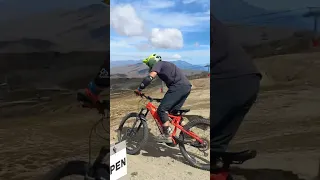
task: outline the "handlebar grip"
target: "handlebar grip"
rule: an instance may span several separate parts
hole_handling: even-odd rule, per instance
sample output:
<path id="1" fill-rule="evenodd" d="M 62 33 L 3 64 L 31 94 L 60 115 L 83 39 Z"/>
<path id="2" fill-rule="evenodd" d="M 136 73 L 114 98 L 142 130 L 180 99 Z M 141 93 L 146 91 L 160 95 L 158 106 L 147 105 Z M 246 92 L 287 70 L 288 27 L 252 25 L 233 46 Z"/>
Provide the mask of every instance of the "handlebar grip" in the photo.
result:
<path id="1" fill-rule="evenodd" d="M 161 102 L 162 100 L 163 99 L 156 98 L 152 99 L 157 102 Z"/>
<path id="2" fill-rule="evenodd" d="M 136 91 L 134 91 L 135 94 L 140 96 L 141 97 L 146 97 L 144 93 L 139 93 Z"/>

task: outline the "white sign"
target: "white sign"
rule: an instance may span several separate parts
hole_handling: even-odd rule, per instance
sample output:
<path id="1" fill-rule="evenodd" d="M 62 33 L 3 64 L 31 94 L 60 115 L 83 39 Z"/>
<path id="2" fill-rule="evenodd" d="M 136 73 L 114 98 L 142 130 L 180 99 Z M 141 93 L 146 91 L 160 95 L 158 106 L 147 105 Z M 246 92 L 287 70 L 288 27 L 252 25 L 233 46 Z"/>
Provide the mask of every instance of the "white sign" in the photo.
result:
<path id="1" fill-rule="evenodd" d="M 113 146 L 111 146 L 110 153 L 110 180 L 124 180 L 126 175 L 127 175 L 127 163 L 128 163 L 127 159 L 126 146 L 126 142 L 124 141 L 121 142 Z"/>

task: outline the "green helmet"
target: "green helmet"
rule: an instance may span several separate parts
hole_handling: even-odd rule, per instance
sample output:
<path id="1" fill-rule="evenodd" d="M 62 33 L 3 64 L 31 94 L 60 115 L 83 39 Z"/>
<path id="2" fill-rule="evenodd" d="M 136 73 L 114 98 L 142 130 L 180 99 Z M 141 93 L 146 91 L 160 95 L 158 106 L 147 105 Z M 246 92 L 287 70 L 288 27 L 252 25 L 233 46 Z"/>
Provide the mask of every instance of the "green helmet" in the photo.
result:
<path id="1" fill-rule="evenodd" d="M 147 65 L 149 68 L 150 71 L 154 65 L 159 61 L 163 61 L 162 60 L 161 56 L 158 55 L 154 53 L 155 54 L 151 54 L 150 56 L 143 60 L 143 63 Z"/>

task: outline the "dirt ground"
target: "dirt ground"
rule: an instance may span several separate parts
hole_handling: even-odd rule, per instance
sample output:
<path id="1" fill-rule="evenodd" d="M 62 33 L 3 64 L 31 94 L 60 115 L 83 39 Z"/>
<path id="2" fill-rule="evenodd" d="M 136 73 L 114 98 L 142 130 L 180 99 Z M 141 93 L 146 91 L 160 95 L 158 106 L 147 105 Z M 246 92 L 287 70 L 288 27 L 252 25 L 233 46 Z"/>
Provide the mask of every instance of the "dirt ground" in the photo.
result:
<path id="1" fill-rule="evenodd" d="M 83 109 L 77 105 L 71 103 L 75 98 L 73 95 L 68 98 L 58 98 L 53 102 L 47 104 L 35 105 L 31 108 L 29 107 L 28 112 L 33 111 L 34 115 L 24 116 L 21 113 L 27 113 L 17 108 L 16 107 L 14 117 L 1 117 L 0 126 L 0 180 L 17 180 L 38 179 L 43 174 L 60 163 L 73 159 L 88 161 L 89 134 L 90 129 L 93 125 L 100 117 L 95 110 Z M 92 143 L 93 156 L 97 155 L 99 148 L 108 141 L 102 139 L 93 134 Z M 109 139 L 109 132 L 103 131 L 102 127 L 98 127 L 98 133 L 102 136 Z M 20 109 L 28 108 L 25 106 Z M 38 111 L 44 111 L 42 113 Z"/>
<path id="2" fill-rule="evenodd" d="M 267 77 L 263 82 L 269 82 L 263 85 L 257 102 L 245 119 L 230 147 L 231 150 L 256 149 L 259 153 L 257 157 L 234 169 L 233 173 L 240 175 L 238 179 L 263 180 L 314 180 L 318 172 L 320 153 L 320 114 L 319 110 L 320 104 L 320 89 L 317 77 L 319 77 L 319 61 L 320 53 L 307 55 L 289 55 L 294 57 L 295 61 L 290 61 L 288 57 L 281 56 L 262 60 L 258 62 L 259 67 L 263 66 Z M 89 131 L 94 122 L 100 117 L 95 111 L 80 108 L 75 101 L 74 95 L 58 95 L 53 97 L 53 101 L 33 104 L 5 107 L 0 107 L 0 179 L 11 180 L 35 179 L 56 165 L 69 159 L 79 159 L 88 160 L 88 141 Z M 169 180 L 190 179 L 200 180 L 209 178 L 208 172 L 193 168 L 186 163 L 177 149 L 154 143 L 151 136 L 149 143 L 139 155 L 129 155 L 129 177 L 133 180 L 155 179 L 153 180 L 165 179 Z M 189 114 L 194 114 L 209 117 L 209 90 L 208 79 L 193 80 L 194 88 L 184 107 L 192 109 Z M 113 130 L 117 127 L 121 118 L 129 112 L 138 110 L 138 98 L 130 94 L 124 96 L 111 99 L 111 142 L 116 141 Z M 94 135 L 93 148 L 96 152 L 105 141 Z M 162 97 L 158 89 L 151 91 L 153 96 Z M 291 81 L 284 85 L 277 82 L 281 80 Z M 279 59 L 284 59 L 282 66 L 277 65 Z M 298 59 L 305 59 L 307 64 L 302 64 Z M 268 60 L 273 62 L 267 65 L 262 65 Z M 109 136 L 104 132 L 100 129 L 102 135 Z M 290 76 L 289 72 L 299 72 Z M 274 70 L 268 72 L 268 68 Z"/>
<path id="3" fill-rule="evenodd" d="M 234 170 L 240 179 L 244 177 L 250 177 L 250 179 L 267 179 L 280 180 L 285 179 L 296 180 L 300 178 L 308 180 L 315 178 L 318 172 L 318 168 L 320 131 L 320 115 L 317 110 L 320 104 L 320 88 L 308 86 L 288 86 L 271 90 L 265 89 L 264 84 L 257 102 L 245 120 L 231 146 L 230 149 L 237 151 L 245 149 L 254 149 L 258 150 L 259 154 L 257 158 L 247 162 L 239 167 L 244 169 L 238 169 Z M 160 179 L 164 177 L 158 174 L 160 165 L 166 173 L 166 179 L 204 179 L 208 178 L 208 172 L 193 168 L 180 161 L 176 160 L 176 157 L 181 157 L 178 149 L 166 147 L 162 145 L 158 146 L 150 140 L 148 147 L 145 148 L 145 152 L 139 155 L 129 156 L 129 162 L 135 166 L 128 168 L 132 179 Z M 209 79 L 201 79 L 193 81 L 194 88 L 184 107 L 193 109 L 188 114 L 200 115 L 207 118 L 209 115 L 209 92 L 208 83 Z M 115 130 L 117 124 L 121 119 L 139 99 L 134 97 L 126 97 L 111 99 L 112 125 L 112 130 Z M 161 94 L 154 90 L 148 92 L 157 97 L 161 97 Z M 111 132 L 111 140 L 116 141 L 115 133 Z M 179 171 L 179 177 L 175 176 Z M 162 147 L 166 151 L 161 151 Z"/>
<path id="4" fill-rule="evenodd" d="M 172 148 L 165 145 L 156 143 L 153 138 L 159 134 L 157 127 L 153 120 L 149 116 L 148 126 L 150 130 L 149 140 L 147 145 L 139 155 L 128 155 L 129 165 L 128 172 L 130 179 L 135 180 L 152 179 L 159 180 L 165 178 L 169 180 L 188 179 L 208 179 L 209 175 L 209 172 L 191 167 L 183 158 L 178 147 Z M 146 103 L 139 103 L 140 97 L 136 97 L 131 93 L 124 96 L 115 98 L 111 97 L 111 142 L 116 142 L 117 140 L 115 131 L 118 127 L 119 123 L 124 116 L 130 112 L 139 112 L 138 109 Z M 192 92 L 185 104 L 184 108 L 191 109 L 191 111 L 187 114 L 194 115 L 200 115 L 208 119 L 210 106 L 209 95 L 209 78 L 206 78 L 193 81 L 194 85 Z M 162 98 L 164 94 L 160 93 L 160 88 L 154 88 L 145 92 L 148 95 L 152 97 Z M 209 138 L 211 133 L 206 131 L 203 137 Z M 210 160 L 210 155 L 205 159 Z M 158 171 L 164 172 L 165 176 L 161 173 Z"/>
<path id="5" fill-rule="evenodd" d="M 241 169 L 235 169 L 234 172 L 239 175 L 239 179 L 244 176 L 253 179 L 294 180 L 298 179 L 295 175 L 302 179 L 311 180 L 317 175 L 318 167 L 320 131 L 320 125 L 318 108 L 320 104 L 320 88 L 305 86 L 296 86 L 294 87 L 262 91 L 257 102 L 241 127 L 231 146 L 231 150 L 249 149 L 257 149 L 259 153 L 258 157 L 240 166 Z M 70 159 L 80 159 L 87 160 L 88 154 L 88 137 L 91 126 L 99 117 L 95 111 L 82 109 L 75 104 L 68 104 L 64 102 L 72 102 L 73 97 L 59 99 L 44 106 L 52 111 L 25 117 L 18 114 L 13 117 L 1 117 L 0 142 L 1 146 L 0 153 L 1 164 L 0 179 L 11 179 L 15 180 L 30 179 L 35 179 L 57 164 Z M 130 179 L 161 179 L 165 178 L 169 180 L 180 179 L 207 179 L 209 176 L 208 172 L 193 168 L 186 163 L 177 149 L 154 143 L 151 136 L 149 143 L 139 155 L 129 155 L 129 173 Z M 209 79 L 194 81 L 195 88 L 184 106 L 191 108 L 190 114 L 195 114 L 207 117 L 209 113 L 209 90 L 204 82 Z M 128 94 L 120 99 L 111 99 L 111 130 L 111 142 L 116 141 L 113 130 L 117 127 L 121 117 L 128 112 L 138 110 L 138 98 Z M 96 150 L 105 142 L 94 135 L 94 149 Z M 154 96 L 161 97 L 159 92 L 152 91 Z M 39 106 L 33 106 L 33 111 L 40 109 Z M 165 176 L 158 171 L 165 171 Z"/>

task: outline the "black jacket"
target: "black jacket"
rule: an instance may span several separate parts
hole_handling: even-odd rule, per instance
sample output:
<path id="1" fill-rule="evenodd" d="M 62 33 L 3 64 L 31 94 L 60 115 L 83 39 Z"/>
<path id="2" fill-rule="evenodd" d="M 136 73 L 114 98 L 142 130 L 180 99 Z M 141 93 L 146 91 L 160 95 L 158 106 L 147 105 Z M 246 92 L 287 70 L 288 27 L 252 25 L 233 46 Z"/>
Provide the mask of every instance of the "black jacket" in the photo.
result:
<path id="1" fill-rule="evenodd" d="M 210 26 L 211 31 L 210 54 L 210 64 L 211 78 L 231 78 L 249 74 L 256 74 L 261 75 L 257 68 L 250 57 L 246 53 L 239 43 L 234 40 L 229 33 L 227 27 L 218 20 L 212 15 L 210 20 L 211 28 Z"/>

